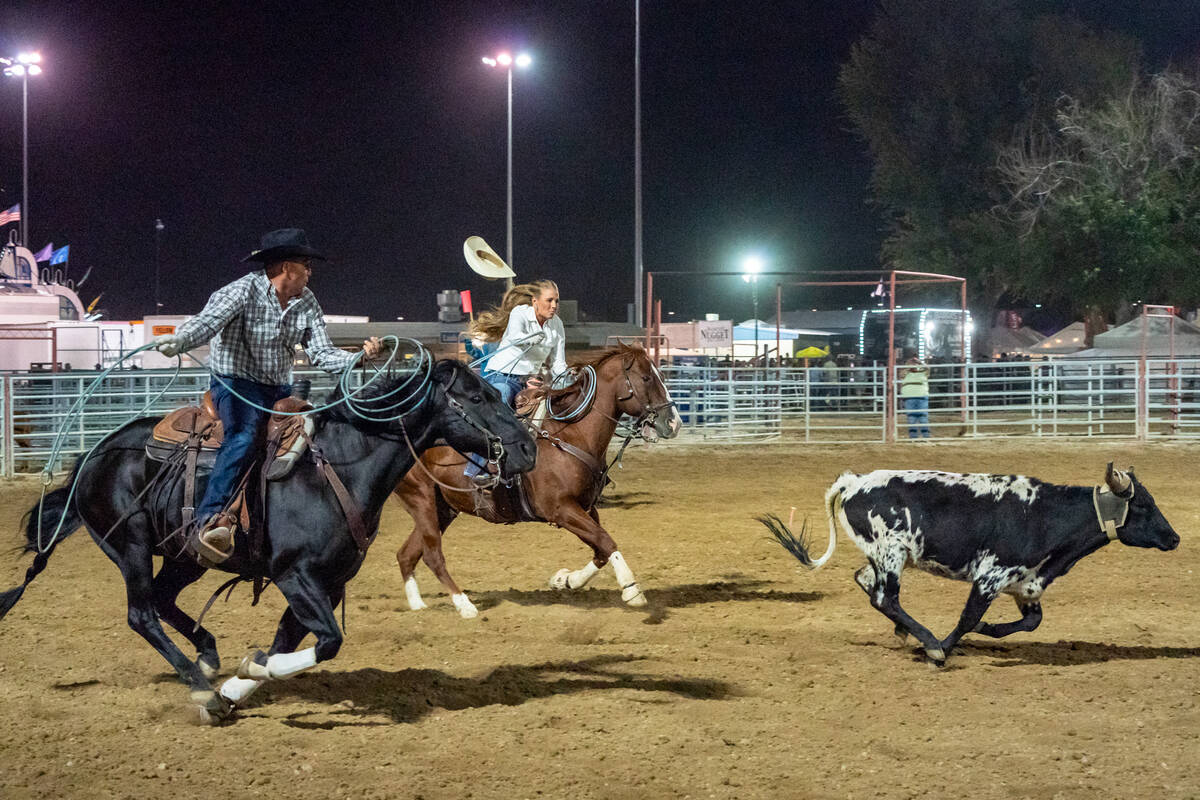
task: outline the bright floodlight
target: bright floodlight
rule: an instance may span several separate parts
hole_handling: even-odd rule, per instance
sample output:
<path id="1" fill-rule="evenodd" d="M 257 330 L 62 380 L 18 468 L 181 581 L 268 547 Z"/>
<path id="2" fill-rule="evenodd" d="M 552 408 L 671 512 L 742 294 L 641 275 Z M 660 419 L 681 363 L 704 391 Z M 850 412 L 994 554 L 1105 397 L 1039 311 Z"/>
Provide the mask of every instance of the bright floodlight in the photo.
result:
<path id="1" fill-rule="evenodd" d="M 749 282 L 752 280 L 757 280 L 758 273 L 762 272 L 764 264 L 762 258 L 757 255 L 747 255 L 742 262 L 742 267 L 745 274 L 742 275 L 744 281 Z"/>
<path id="2" fill-rule="evenodd" d="M 9 76 L 24 76 L 26 73 L 26 68 L 24 65 L 16 64 L 5 68 L 4 73 Z"/>
<path id="3" fill-rule="evenodd" d="M 28 53 L 22 53 L 18 55 L 17 60 L 23 64 L 36 64 L 41 62 L 41 56 L 39 52 L 30 52 Z"/>
<path id="4" fill-rule="evenodd" d="M 29 66 L 28 71 L 30 75 L 39 75 L 42 71 L 41 67 L 35 64 Z"/>
<path id="5" fill-rule="evenodd" d="M 496 57 L 496 61 L 502 66 L 508 67 L 512 62 L 512 58 L 510 54 L 506 52 L 502 52 Z"/>
<path id="6" fill-rule="evenodd" d="M 493 58 L 486 56 L 482 58 L 482 62 L 489 67 L 493 67 L 497 66 L 497 61 Z"/>
<path id="7" fill-rule="evenodd" d="M 521 53 L 516 58 L 515 63 L 517 67 L 524 68 L 528 67 L 531 63 L 532 59 L 530 55 L 526 53 Z"/>

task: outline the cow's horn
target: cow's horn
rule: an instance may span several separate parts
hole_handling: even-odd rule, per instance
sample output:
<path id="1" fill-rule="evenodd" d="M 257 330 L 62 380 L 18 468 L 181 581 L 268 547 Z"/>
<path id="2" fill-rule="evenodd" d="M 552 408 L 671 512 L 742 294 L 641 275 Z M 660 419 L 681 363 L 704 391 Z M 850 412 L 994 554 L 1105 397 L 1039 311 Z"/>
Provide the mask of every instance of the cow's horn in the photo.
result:
<path id="1" fill-rule="evenodd" d="M 1113 469 L 1113 463 L 1109 462 L 1107 466 L 1105 479 L 1108 486 L 1115 495 L 1122 496 L 1127 494 L 1131 485 L 1131 481 L 1129 477 L 1121 471 Z"/>

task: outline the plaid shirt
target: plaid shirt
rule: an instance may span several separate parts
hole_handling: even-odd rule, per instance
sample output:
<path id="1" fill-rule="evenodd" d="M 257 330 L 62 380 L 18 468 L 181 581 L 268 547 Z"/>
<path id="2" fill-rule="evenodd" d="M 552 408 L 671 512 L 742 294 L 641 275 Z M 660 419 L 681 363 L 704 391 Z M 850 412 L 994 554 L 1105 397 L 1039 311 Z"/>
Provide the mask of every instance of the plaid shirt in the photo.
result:
<path id="1" fill-rule="evenodd" d="M 279 385 L 290 383 L 296 346 L 301 344 L 313 364 L 328 372 L 339 372 L 351 361 L 353 354 L 335 347 L 328 336 L 322 311 L 313 293 L 305 288 L 300 296 L 290 300 L 285 308 L 281 308 L 274 289 L 261 268 L 215 291 L 200 314 L 185 321 L 177 330 L 181 351 L 187 351 L 211 340 L 210 369 L 222 375 L 243 378 L 264 384 Z"/>

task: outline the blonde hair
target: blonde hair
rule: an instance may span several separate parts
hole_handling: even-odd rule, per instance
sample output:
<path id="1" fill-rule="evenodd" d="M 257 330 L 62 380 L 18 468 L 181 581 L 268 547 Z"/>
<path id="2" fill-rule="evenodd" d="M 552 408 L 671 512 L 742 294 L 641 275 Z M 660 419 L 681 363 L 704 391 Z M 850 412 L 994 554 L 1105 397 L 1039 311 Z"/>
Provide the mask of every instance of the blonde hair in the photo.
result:
<path id="1" fill-rule="evenodd" d="M 510 315 L 513 309 L 520 305 L 532 305 L 533 301 L 549 288 L 558 293 L 557 284 L 552 280 L 544 279 L 529 283 L 516 285 L 505 293 L 499 308 L 494 307 L 489 311 L 481 312 L 469 329 L 469 333 L 473 337 L 492 342 L 500 341 L 507 327 Z"/>

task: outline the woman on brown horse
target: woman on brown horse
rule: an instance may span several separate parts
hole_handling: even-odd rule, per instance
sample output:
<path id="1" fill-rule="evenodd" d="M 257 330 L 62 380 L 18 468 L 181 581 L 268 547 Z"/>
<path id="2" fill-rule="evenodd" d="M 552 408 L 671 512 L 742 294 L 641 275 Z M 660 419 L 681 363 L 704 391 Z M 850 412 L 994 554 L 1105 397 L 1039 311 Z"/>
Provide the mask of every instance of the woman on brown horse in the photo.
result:
<path id="1" fill-rule="evenodd" d="M 607 480 L 606 452 L 622 414 L 635 418 L 634 432 L 648 442 L 676 436 L 682 422 L 660 374 L 642 349 L 620 345 L 580 369 L 581 378 L 568 388 L 550 393 L 548 418 L 537 435 L 538 453 L 535 468 L 510 486 L 499 484 L 486 494 L 463 475 L 464 456 L 447 447 L 428 450 L 394 490 L 414 520 L 414 529 L 397 555 L 411 610 L 425 609 L 413 572 L 421 557 L 450 593 L 453 604 L 464 619 L 476 616 L 478 611 L 448 573 L 441 547 L 442 534 L 461 511 L 500 524 L 540 520 L 569 530 L 593 549 L 593 559 L 578 570 L 560 569 L 550 580 L 551 587 L 563 590 L 581 589 L 603 566 L 611 562 L 625 603 L 637 607 L 647 602 L 630 569 L 607 531 L 601 526 L 595 505 Z"/>
<path id="2" fill-rule="evenodd" d="M 504 400 L 512 405 L 516 395 L 528 385 L 536 387 L 542 384 L 539 374 L 543 368 L 549 366 L 551 378 L 558 378 L 566 373 L 565 350 L 565 334 L 562 323 L 558 318 L 559 290 L 552 280 L 541 280 L 531 283 L 518 285 L 507 291 L 499 309 L 482 313 L 472 325 L 470 332 L 473 338 L 499 343 L 496 351 L 487 362 L 483 371 L 485 379 L 499 390 Z"/>
<path id="3" fill-rule="evenodd" d="M 480 314 L 469 330 L 473 339 L 489 343 L 498 343 L 494 352 L 483 366 L 482 375 L 486 381 L 497 389 L 505 402 L 514 409 L 517 395 L 526 388 L 542 388 L 541 372 L 548 366 L 552 380 L 565 377 L 567 372 L 565 357 L 565 334 L 562 323 L 557 317 L 559 302 L 559 289 L 553 281 L 543 280 L 515 286 L 505 293 L 500 307 Z M 482 472 L 486 462 L 477 457 L 469 459 L 463 474 L 475 478 L 478 484 L 490 483 L 488 476 Z"/>

